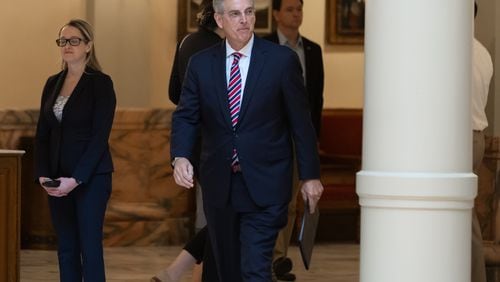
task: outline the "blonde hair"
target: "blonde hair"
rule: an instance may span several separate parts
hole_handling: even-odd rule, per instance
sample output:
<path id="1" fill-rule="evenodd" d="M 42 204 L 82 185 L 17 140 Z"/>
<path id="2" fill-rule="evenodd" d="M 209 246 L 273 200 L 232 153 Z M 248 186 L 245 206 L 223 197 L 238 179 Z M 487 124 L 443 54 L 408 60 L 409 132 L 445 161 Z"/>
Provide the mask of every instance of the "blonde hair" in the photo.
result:
<path id="1" fill-rule="evenodd" d="M 93 42 L 90 45 L 90 50 L 86 56 L 86 66 L 98 71 L 101 71 L 102 69 L 97 59 L 96 54 L 94 42 L 94 34 L 92 26 L 87 22 L 81 19 L 72 19 L 67 23 L 60 28 L 58 35 L 60 37 L 62 29 L 68 26 L 74 27 L 79 30 L 83 37 L 83 41 L 86 43 Z M 67 62 L 62 61 L 61 65 L 62 69 L 67 69 Z"/>

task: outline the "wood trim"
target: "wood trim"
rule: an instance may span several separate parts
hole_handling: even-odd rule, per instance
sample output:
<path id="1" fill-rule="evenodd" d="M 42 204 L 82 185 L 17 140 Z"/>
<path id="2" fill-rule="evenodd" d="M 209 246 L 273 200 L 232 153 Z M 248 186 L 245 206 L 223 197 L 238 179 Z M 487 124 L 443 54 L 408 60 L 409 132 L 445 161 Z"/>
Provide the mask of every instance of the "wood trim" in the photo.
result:
<path id="1" fill-rule="evenodd" d="M 20 245 L 20 195 L 19 191 L 21 175 L 21 162 L 20 160 L 22 153 L 15 155 L 8 153 L 6 154 L 0 154 L 0 281 L 14 282 L 20 279 L 19 253 Z"/>

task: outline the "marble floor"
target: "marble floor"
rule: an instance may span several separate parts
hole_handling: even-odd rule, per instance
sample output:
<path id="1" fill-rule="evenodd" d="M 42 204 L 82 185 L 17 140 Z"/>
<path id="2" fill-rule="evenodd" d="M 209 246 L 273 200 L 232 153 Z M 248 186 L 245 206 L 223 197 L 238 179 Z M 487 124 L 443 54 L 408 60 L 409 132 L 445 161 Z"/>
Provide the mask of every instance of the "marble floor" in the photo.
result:
<path id="1" fill-rule="evenodd" d="M 289 251 L 289 255 L 295 263 L 294 270 L 298 282 L 308 282 L 312 281 L 319 282 L 352 282 L 359 281 L 359 244 L 322 244 L 315 246 L 311 267 L 307 272 L 301 262 L 298 247 L 292 246 Z M 152 274 L 166 266 L 180 251 L 181 246 L 172 246 L 168 247 L 117 247 L 105 249 L 105 254 L 107 277 L 107 282 L 119 282 L 148 281 Z M 21 250 L 21 282 L 58 281 L 57 257 L 55 251 L 29 250 Z M 182 281 L 190 281 L 190 276 L 188 272 Z"/>

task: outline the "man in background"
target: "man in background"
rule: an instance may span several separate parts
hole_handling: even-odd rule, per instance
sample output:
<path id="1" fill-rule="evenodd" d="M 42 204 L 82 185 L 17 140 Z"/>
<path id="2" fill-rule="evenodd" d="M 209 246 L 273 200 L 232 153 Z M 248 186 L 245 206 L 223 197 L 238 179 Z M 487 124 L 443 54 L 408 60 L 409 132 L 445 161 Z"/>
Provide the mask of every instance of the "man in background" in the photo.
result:
<path id="1" fill-rule="evenodd" d="M 485 109 L 487 102 L 489 87 L 493 73 L 493 66 L 491 57 L 487 50 L 478 40 L 474 38 L 472 48 L 472 83 L 471 106 L 473 137 L 473 171 L 477 174 L 484 155 L 485 146 L 484 133 L 483 131 L 488 125 Z M 471 282 L 486 282 L 486 275 L 485 262 L 483 250 L 483 244 L 481 228 L 474 208 L 472 223 L 472 253 Z M 477 14 L 477 3 L 475 3 L 474 18 Z"/>
<path id="2" fill-rule="evenodd" d="M 273 0 L 273 16 L 277 24 L 277 30 L 265 38 L 276 43 L 289 47 L 296 52 L 300 60 L 304 82 L 306 86 L 311 117 L 317 138 L 319 138 L 321 123 L 321 116 L 323 105 L 324 71 L 321 46 L 302 36 L 299 31 L 303 18 L 303 0 Z M 274 251 L 273 259 L 273 271 L 277 279 L 283 281 L 295 281 L 296 277 L 291 271 L 293 266 L 292 261 L 287 257 L 287 253 L 294 225 L 296 214 L 296 201 L 299 189 L 295 172 L 292 196 L 288 210 L 288 221 L 287 226 L 280 231 Z"/>

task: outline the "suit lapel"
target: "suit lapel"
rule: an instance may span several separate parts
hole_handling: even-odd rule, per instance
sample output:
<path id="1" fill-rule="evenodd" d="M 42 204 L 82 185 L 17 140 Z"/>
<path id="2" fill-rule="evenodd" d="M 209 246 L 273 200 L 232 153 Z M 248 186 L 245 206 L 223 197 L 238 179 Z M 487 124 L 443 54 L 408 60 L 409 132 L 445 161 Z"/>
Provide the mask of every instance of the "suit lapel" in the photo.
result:
<path id="1" fill-rule="evenodd" d="M 302 36 L 304 50 L 305 62 L 305 70 L 302 70 L 305 72 L 306 76 L 306 81 L 309 77 L 309 75 L 308 73 L 312 66 L 309 64 L 311 64 L 311 60 L 310 58 L 312 54 L 312 49 L 311 44 L 309 44 L 308 40 L 303 37 Z M 307 81 L 305 83 L 307 86 Z"/>
<path id="2" fill-rule="evenodd" d="M 69 97 L 67 102 L 63 109 L 63 121 L 67 111 L 71 111 L 71 109 L 76 102 L 76 101 L 80 100 L 79 97 L 85 88 L 86 84 L 87 84 L 89 72 L 93 71 L 87 68 L 86 69 L 80 78 L 72 93 Z"/>
<path id="3" fill-rule="evenodd" d="M 244 118 L 244 116 L 253 97 L 253 93 L 255 89 L 256 85 L 258 85 L 258 79 L 262 71 L 264 65 L 265 57 L 265 50 L 260 47 L 260 40 L 265 40 L 254 36 L 254 45 L 252 49 L 251 61 L 250 61 L 247 78 L 245 84 L 245 88 L 243 94 L 243 99 L 241 108 L 239 116 L 239 121 L 237 127 L 240 125 Z"/>
<path id="4" fill-rule="evenodd" d="M 47 100 L 45 106 L 45 111 L 46 113 L 50 119 L 54 124 L 58 124 L 59 122 L 56 117 L 53 111 L 53 106 L 62 88 L 67 72 L 65 69 L 64 71 L 60 72 L 51 94 L 50 95 Z"/>
<path id="5" fill-rule="evenodd" d="M 214 74 L 215 83 L 217 100 L 218 100 L 223 118 L 228 126 L 232 128 L 231 118 L 230 117 L 227 93 L 226 68 L 226 52 L 225 41 L 223 40 L 219 47 L 213 55 L 212 73 Z"/>

